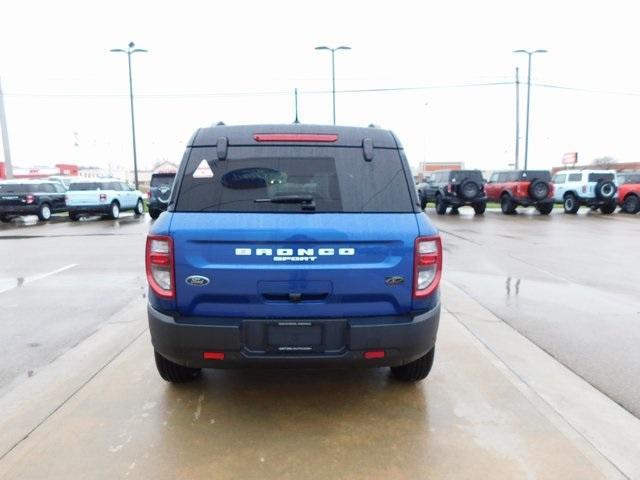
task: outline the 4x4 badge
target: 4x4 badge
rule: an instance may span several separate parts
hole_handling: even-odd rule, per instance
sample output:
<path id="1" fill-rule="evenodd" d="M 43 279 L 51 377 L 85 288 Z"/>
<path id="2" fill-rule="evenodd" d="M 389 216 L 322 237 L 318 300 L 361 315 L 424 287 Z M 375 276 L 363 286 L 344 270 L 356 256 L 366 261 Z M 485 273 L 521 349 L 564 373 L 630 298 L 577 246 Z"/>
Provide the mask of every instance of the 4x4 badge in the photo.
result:
<path id="1" fill-rule="evenodd" d="M 186 283 L 193 286 L 204 286 L 210 283 L 210 282 L 209 278 L 202 276 L 197 275 L 188 276 L 185 280 Z"/>
<path id="2" fill-rule="evenodd" d="M 392 277 L 387 277 L 385 278 L 385 282 L 386 284 L 391 286 L 403 284 L 405 280 L 404 281 L 404 277 L 400 276 L 390 276 Z"/>

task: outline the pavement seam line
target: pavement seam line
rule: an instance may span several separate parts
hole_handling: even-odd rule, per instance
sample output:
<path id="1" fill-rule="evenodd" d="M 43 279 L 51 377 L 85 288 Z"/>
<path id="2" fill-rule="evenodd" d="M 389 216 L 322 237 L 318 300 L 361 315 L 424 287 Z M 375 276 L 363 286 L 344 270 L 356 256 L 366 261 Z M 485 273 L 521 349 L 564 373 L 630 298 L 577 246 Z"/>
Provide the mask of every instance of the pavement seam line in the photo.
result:
<path id="1" fill-rule="evenodd" d="M 137 340 L 149 330 L 145 328 L 139 333 L 122 348 L 117 352 L 105 364 L 100 367 L 91 375 L 67 397 L 39 422 L 20 439 L 5 452 L 0 455 L 0 461 L 1 461 L 23 442 L 28 439 L 33 432 L 34 432 L 73 398 L 99 374 L 123 353 Z"/>
<path id="2" fill-rule="evenodd" d="M 502 357 L 484 341 L 471 329 L 462 321 L 458 318 L 458 314 L 447 309 L 447 312 L 489 352 L 512 374 L 538 399 L 557 415 L 564 423 L 570 429 L 604 459 L 606 462 L 625 478 L 631 480 L 631 478 L 627 475 L 607 456 L 580 431 L 569 422 L 567 418 L 533 388 L 521 375 L 502 359 Z M 486 309 L 489 312 L 512 330 L 514 334 L 524 338 L 535 347 L 540 348 L 535 344 L 522 335 L 510 325 L 492 312 Z M 447 282 L 463 294 L 482 307 L 479 302 L 459 288 L 449 282 Z M 583 379 L 565 366 L 543 349 L 540 349 L 554 360 L 576 376 Z M 528 402 L 539 412 L 539 408 L 525 395 Z M 595 388 L 591 384 L 585 381 L 590 387 Z M 615 401 L 611 400 L 614 404 L 619 405 Z"/>

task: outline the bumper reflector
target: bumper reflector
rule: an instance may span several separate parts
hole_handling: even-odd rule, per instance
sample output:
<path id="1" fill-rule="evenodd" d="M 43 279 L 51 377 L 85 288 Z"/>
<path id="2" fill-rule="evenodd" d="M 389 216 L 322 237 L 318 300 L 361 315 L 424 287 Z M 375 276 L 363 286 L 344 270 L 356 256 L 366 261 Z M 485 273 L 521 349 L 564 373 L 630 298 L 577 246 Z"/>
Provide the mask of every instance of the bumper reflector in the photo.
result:
<path id="1" fill-rule="evenodd" d="M 377 359 L 384 358 L 385 356 L 385 351 L 383 350 L 372 350 L 364 352 L 364 358 L 367 359 Z"/>
<path id="2" fill-rule="evenodd" d="M 203 356 L 205 360 L 224 360 L 225 356 L 225 352 L 204 352 Z"/>

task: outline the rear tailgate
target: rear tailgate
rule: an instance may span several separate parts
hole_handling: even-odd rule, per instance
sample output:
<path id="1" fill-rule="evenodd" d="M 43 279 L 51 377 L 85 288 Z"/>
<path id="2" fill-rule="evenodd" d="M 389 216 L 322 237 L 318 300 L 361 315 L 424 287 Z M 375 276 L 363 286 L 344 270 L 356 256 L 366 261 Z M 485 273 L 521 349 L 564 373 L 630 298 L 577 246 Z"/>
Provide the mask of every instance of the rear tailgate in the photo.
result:
<path id="1" fill-rule="evenodd" d="M 100 192 L 96 190 L 78 191 L 70 191 L 72 190 L 66 192 L 66 202 L 67 206 L 90 206 L 99 205 L 104 202 L 100 202 Z"/>
<path id="2" fill-rule="evenodd" d="M 343 317 L 395 315 L 410 312 L 412 303 L 413 249 L 418 229 L 415 214 L 279 214 L 175 213 L 170 226 L 175 247 L 177 308 L 182 315 L 248 318 Z M 188 279 L 194 276 L 206 277 L 210 283 L 203 285 L 190 284 Z"/>

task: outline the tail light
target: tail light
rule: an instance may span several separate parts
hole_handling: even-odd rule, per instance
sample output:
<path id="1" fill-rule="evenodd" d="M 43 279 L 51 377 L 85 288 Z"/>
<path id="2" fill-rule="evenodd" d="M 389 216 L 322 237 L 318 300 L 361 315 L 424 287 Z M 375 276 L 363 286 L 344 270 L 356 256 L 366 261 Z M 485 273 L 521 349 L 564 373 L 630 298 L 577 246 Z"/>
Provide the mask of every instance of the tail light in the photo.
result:
<path id="1" fill-rule="evenodd" d="M 65 203 L 68 203 L 69 201 L 69 196 L 67 195 L 64 196 Z"/>
<path id="2" fill-rule="evenodd" d="M 156 295 L 167 299 L 175 297 L 175 277 L 174 266 L 173 243 L 172 238 L 165 236 L 154 236 L 150 235 L 147 237 L 146 250 L 146 268 L 147 278 L 150 288 Z"/>
<path id="3" fill-rule="evenodd" d="M 455 191 L 455 185 L 453 184 L 449 184 L 449 191 L 450 193 L 454 193 Z"/>
<path id="4" fill-rule="evenodd" d="M 147 197 L 150 201 L 151 197 L 151 193 L 150 189 L 147 193 Z"/>
<path id="5" fill-rule="evenodd" d="M 35 201 L 35 196 L 31 194 L 27 194 L 29 195 L 26 195 L 26 203 L 29 204 L 33 204 Z"/>
<path id="6" fill-rule="evenodd" d="M 440 282 L 442 271 L 442 248 L 440 236 L 433 236 L 431 237 L 418 237 L 415 242 L 414 255 L 414 285 L 413 296 L 416 298 L 423 298 L 428 296 L 433 293 L 438 286 Z"/>
<path id="7" fill-rule="evenodd" d="M 102 202 L 106 201 L 107 197 L 107 195 L 103 193 L 102 192 L 99 196 L 99 200 Z"/>
<path id="8" fill-rule="evenodd" d="M 526 182 L 527 183 L 523 182 L 524 183 L 518 183 L 517 186 L 517 195 L 523 197 L 524 197 L 528 195 L 528 190 L 530 183 Z"/>

